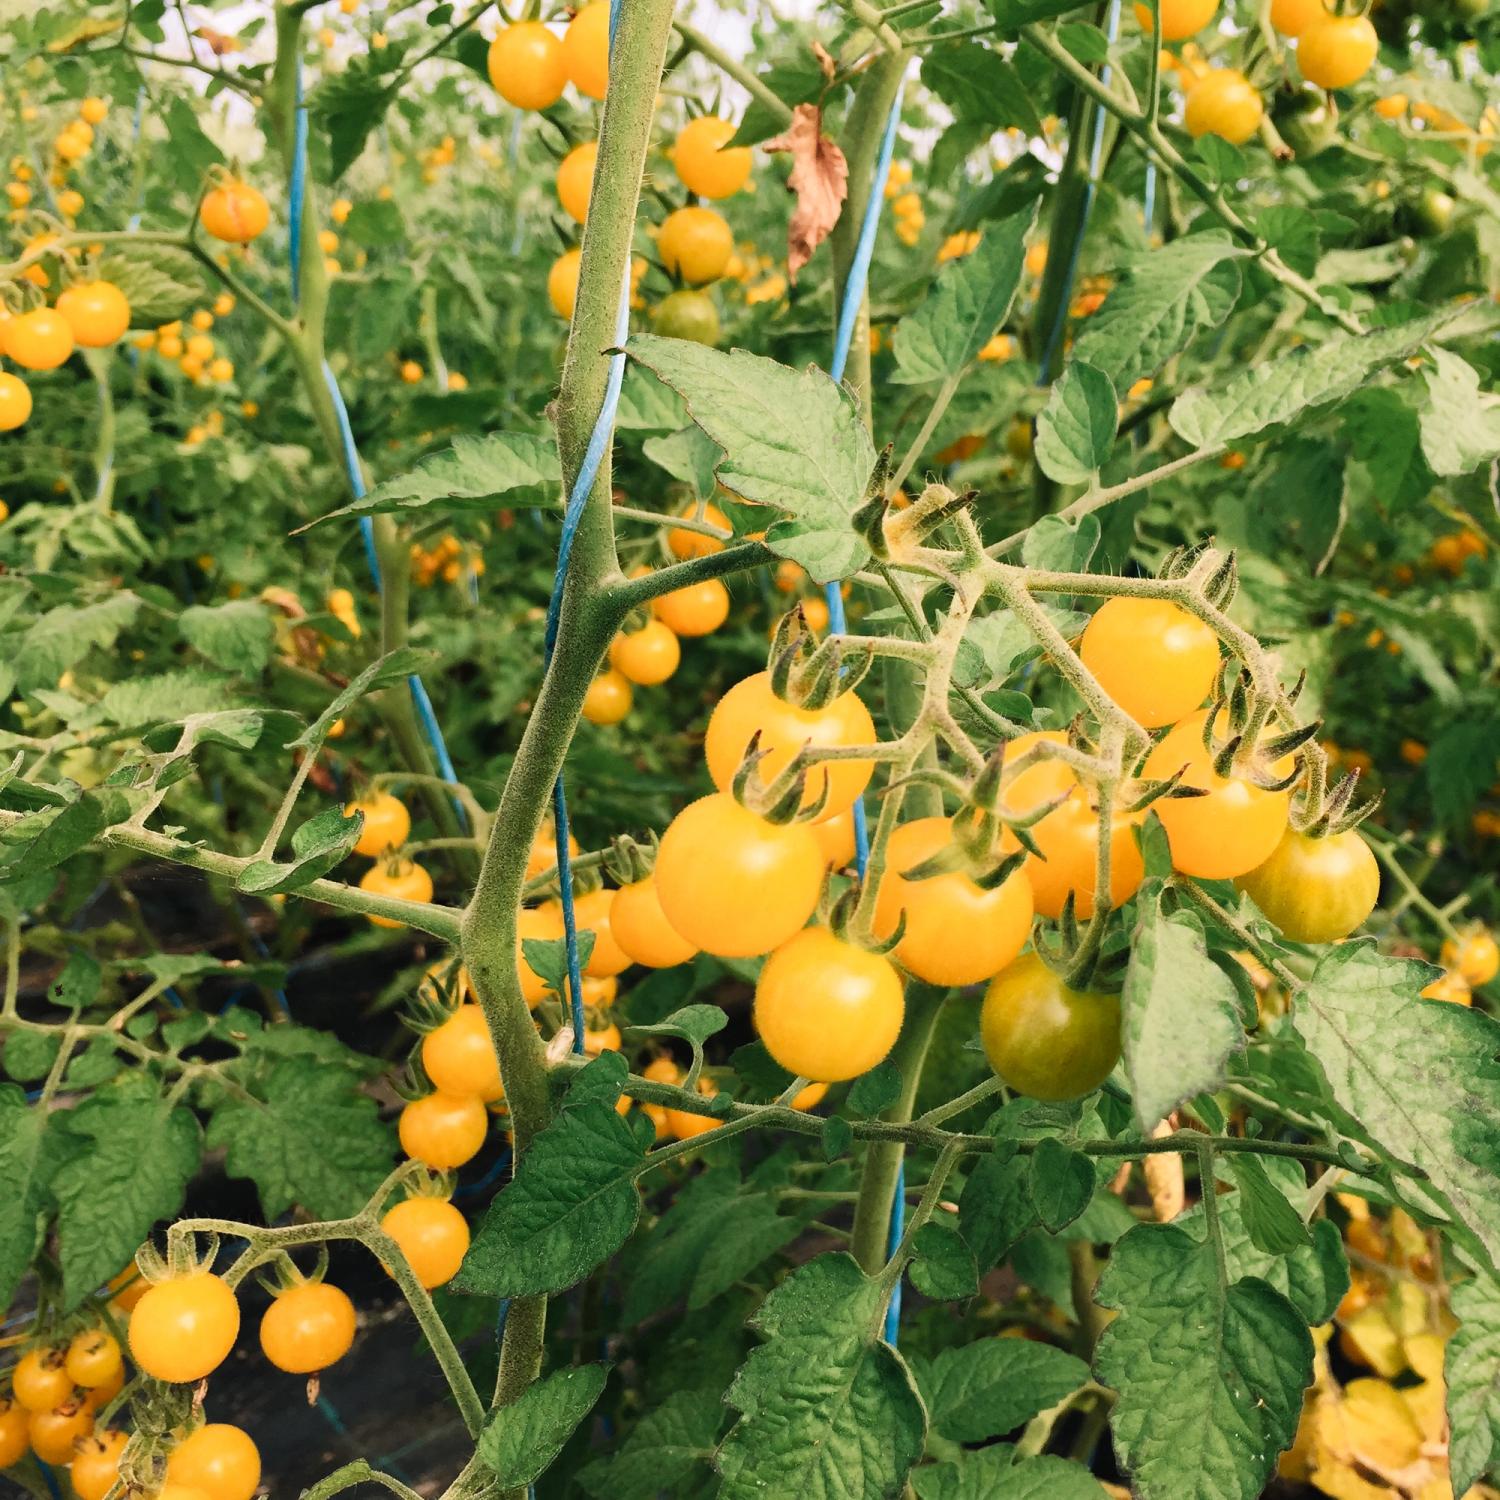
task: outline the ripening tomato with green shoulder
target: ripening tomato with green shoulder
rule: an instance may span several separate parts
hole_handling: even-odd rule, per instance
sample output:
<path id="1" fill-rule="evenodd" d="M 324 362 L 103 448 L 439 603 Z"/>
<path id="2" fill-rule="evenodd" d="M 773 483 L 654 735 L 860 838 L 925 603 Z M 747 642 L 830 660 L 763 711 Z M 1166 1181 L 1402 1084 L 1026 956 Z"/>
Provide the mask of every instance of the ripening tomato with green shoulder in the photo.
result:
<path id="1" fill-rule="evenodd" d="M 1220 776 L 1214 768 L 1212 752 L 1204 746 L 1203 735 L 1208 716 L 1206 709 L 1179 721 L 1151 751 L 1144 762 L 1145 778 L 1164 781 L 1183 770 L 1182 785 L 1201 789 L 1204 795 L 1180 798 L 1162 797 L 1152 804 L 1167 833 L 1175 870 L 1203 879 L 1231 879 L 1248 873 L 1269 858 L 1286 830 L 1290 808 L 1290 790 L 1271 790 L 1255 785 L 1238 765 L 1229 768 L 1229 776 Z M 1267 768 L 1274 779 L 1291 775 L 1295 760 L 1288 755 Z M 1215 724 L 1215 736 L 1222 736 L 1226 721 L 1222 712 Z"/>
<path id="2" fill-rule="evenodd" d="M 734 250 L 733 234 L 724 218 L 713 209 L 691 205 L 674 211 L 662 224 L 657 243 L 666 271 L 691 285 L 702 285 L 722 278 Z"/>
<path id="3" fill-rule="evenodd" d="M 726 622 L 730 609 L 730 596 L 724 583 L 717 579 L 707 579 L 660 596 L 652 604 L 655 615 L 679 637 L 698 638 L 711 634 Z"/>
<path id="4" fill-rule="evenodd" d="M 1096 1090 L 1109 1076 L 1121 1056 L 1119 996 L 1099 991 L 1079 991 L 1068 987 L 1037 953 L 1025 953 L 991 982 L 981 1007 L 980 1038 L 991 1068 L 1009 1088 L 1038 1100 L 1059 1101 L 1077 1098 Z"/>
<path id="5" fill-rule="evenodd" d="M 681 662 L 681 648 L 676 634 L 661 620 L 653 617 L 638 629 L 621 631 L 611 642 L 608 655 L 611 665 L 633 684 L 644 686 L 660 685 L 674 674 Z"/>
<path id="6" fill-rule="evenodd" d="M 405 858 L 384 858 L 373 866 L 360 880 L 360 888 L 369 893 L 423 903 L 430 902 L 434 891 L 432 877 L 424 867 L 413 860 Z M 374 925 L 393 928 L 405 925 L 398 919 L 367 912 L 368 920 Z"/>
<path id="7" fill-rule="evenodd" d="M 496 1101 L 504 1096 L 498 1060 L 483 1011 L 477 1004 L 465 1003 L 460 1005 L 440 1024 L 424 1036 L 421 1047 L 423 1069 L 436 1089 L 443 1093 L 459 1096 L 472 1095 L 487 1103 Z"/>
<path id="8" fill-rule="evenodd" d="M 1218 8 L 1218 0 L 1158 0 L 1162 40 L 1167 43 L 1182 40 L 1201 30 L 1213 20 Z M 1149 34 L 1154 27 L 1150 6 L 1136 2 L 1134 11 L 1138 24 Z"/>
<path id="9" fill-rule="evenodd" d="M 1326 89 L 1346 88 L 1361 79 L 1373 65 L 1379 52 L 1379 38 L 1374 26 L 1366 15 L 1327 15 L 1316 20 L 1301 33 L 1297 46 L 1297 58 L 1302 75 L 1309 82 Z"/>
<path id="10" fill-rule="evenodd" d="M 209 1375 L 228 1357 L 240 1329 L 240 1310 L 234 1291 L 221 1278 L 200 1269 L 150 1285 L 131 1313 L 128 1336 L 131 1357 L 145 1374 L 170 1383 L 191 1384 Z"/>
<path id="11" fill-rule="evenodd" d="M 286 1373 L 311 1375 L 326 1369 L 350 1352 L 356 1332 L 357 1317 L 353 1302 L 342 1289 L 323 1281 L 303 1281 L 276 1293 L 261 1320 L 259 1335 L 261 1347 L 270 1364 Z"/>
<path id="12" fill-rule="evenodd" d="M 23 380 L 9 372 L 0 372 L 0 432 L 13 431 L 24 425 L 29 418 L 33 408 L 33 400 L 30 389 Z M 4 342 L 3 333 L 0 333 L 0 348 Z M 5 325 L 0 322 L 0 330 Z"/>
<path id="13" fill-rule="evenodd" d="M 562 40 L 539 21 L 531 20 L 503 25 L 491 43 L 487 55 L 487 69 L 491 83 L 506 102 L 519 109 L 540 110 L 548 108 L 559 99 L 568 80 Z"/>
<path id="14" fill-rule="evenodd" d="M 663 911 L 674 930 L 703 951 L 719 957 L 756 957 L 782 944 L 807 923 L 816 908 L 826 870 L 822 852 L 807 825 L 799 823 L 776 824 L 759 817 L 726 794 L 712 794 L 691 804 L 676 816 L 662 837 L 654 874 Z"/>
<path id="15" fill-rule="evenodd" d="M 755 987 L 754 1020 L 760 1038 L 773 1059 L 790 1073 L 817 1082 L 838 1082 L 861 1075 L 885 1058 L 899 1035 L 904 1017 L 904 993 L 900 976 L 887 957 L 856 947 L 822 926 L 802 930 L 776 949 L 764 963 Z"/>
<path id="16" fill-rule="evenodd" d="M 405 804 L 397 797 L 385 791 L 376 790 L 345 805 L 344 812 L 347 818 L 358 812 L 363 815 L 364 820 L 359 837 L 353 847 L 353 853 L 371 858 L 376 858 L 403 844 L 410 833 L 411 819 Z"/>
<path id="17" fill-rule="evenodd" d="M 1090 619 L 1079 644 L 1080 659 L 1108 696 L 1140 725 L 1149 729 L 1173 723 L 1200 706 L 1211 691 L 1220 669 L 1219 641 L 1207 625 L 1171 601 L 1117 596 L 1104 602 Z"/>
<path id="18" fill-rule="evenodd" d="M 664 337 L 675 338 L 698 343 L 710 347 L 717 346 L 720 337 L 721 323 L 717 308 L 710 294 L 699 289 L 681 288 L 668 294 L 653 309 L 651 315 L 655 331 Z"/>
<path id="19" fill-rule="evenodd" d="M 117 1430 L 96 1430 L 77 1442 L 69 1471 L 69 1477 L 78 1500 L 102 1500 L 118 1479 L 121 1458 L 129 1439 L 127 1433 Z M 4 1467 L 4 1454 L 0 1451 L 0 1467 Z"/>
<path id="20" fill-rule="evenodd" d="M 65 1350 L 55 1347 L 40 1347 L 29 1350 L 21 1356 L 11 1375 L 11 1392 L 18 1403 L 28 1411 L 45 1411 L 54 1409 L 67 1401 L 73 1390 L 74 1382 L 67 1372 Z"/>
<path id="21" fill-rule="evenodd" d="M 199 1489 L 216 1500 L 250 1500 L 260 1483 L 261 1459 L 257 1446 L 244 1430 L 231 1424 L 206 1423 L 184 1439 L 167 1456 L 167 1478 L 172 1482 Z"/>
<path id="22" fill-rule="evenodd" d="M 1488 984 L 1500 974 L 1500 947 L 1491 933 L 1481 927 L 1460 934 L 1458 941 L 1446 940 L 1442 946 L 1442 961 L 1471 987 L 1478 987 Z"/>
<path id="23" fill-rule="evenodd" d="M 612 666 L 596 676 L 586 691 L 581 713 L 588 722 L 600 727 L 609 727 L 622 721 L 628 714 L 633 704 L 633 689 L 630 680 Z"/>
<path id="24" fill-rule="evenodd" d="M 1338 834 L 1320 836 L 1288 830 L 1264 863 L 1235 880 L 1236 888 L 1249 895 L 1263 915 L 1290 940 L 1303 943 L 1329 943 L 1348 937 L 1370 916 L 1378 898 L 1380 881 L 1378 861 L 1365 841 L 1353 828 Z"/>
<path id="25" fill-rule="evenodd" d="M 451 1170 L 468 1162 L 482 1149 L 488 1133 L 489 1117 L 483 1102 L 475 1095 L 456 1095 L 435 1092 L 407 1102 L 399 1116 L 398 1131 L 401 1146 L 407 1155 L 437 1171 Z"/>
<path id="26" fill-rule="evenodd" d="M 731 121 L 712 115 L 702 115 L 688 122 L 679 133 L 671 153 L 674 167 L 689 192 L 701 197 L 720 199 L 730 197 L 745 185 L 752 168 L 751 148 L 727 146 L 737 130 Z"/>
<path id="27" fill-rule="evenodd" d="M 1184 110 L 1184 124 L 1194 140 L 1209 134 L 1235 145 L 1247 143 L 1259 130 L 1264 114 L 1264 103 L 1259 93 L 1243 74 L 1233 68 L 1212 68 L 1197 77 L 1189 87 Z"/>
<path id="28" fill-rule="evenodd" d="M 448 1200 L 427 1196 L 416 1196 L 395 1204 L 382 1216 L 381 1229 L 401 1250 L 419 1284 L 429 1290 L 446 1284 L 457 1272 L 469 1247 L 470 1231 L 464 1215 Z"/>
<path id="29" fill-rule="evenodd" d="M 712 711 L 703 745 L 710 775 L 720 791 L 728 791 L 753 739 L 758 735 L 756 749 L 763 753 L 755 773 L 762 785 L 772 782 L 805 745 L 850 748 L 876 743 L 877 735 L 870 711 L 852 688 L 821 708 L 805 708 L 780 697 L 774 690 L 769 672 L 760 672 L 740 681 L 727 691 Z M 874 762 L 866 759 L 842 759 L 816 763 L 806 768 L 802 806 L 808 809 L 824 798 L 818 818 L 829 818 L 851 809 L 873 776 Z"/>
<path id="30" fill-rule="evenodd" d="M 603 100 L 608 87 L 610 7 L 608 0 L 591 0 L 580 9 L 567 26 L 562 41 L 563 59 L 568 78 L 579 91 L 596 100 Z"/>
<path id="31" fill-rule="evenodd" d="M 7 1398 L 0 1398 L 0 1469 L 10 1468 L 21 1461 L 29 1450 L 28 1411 L 17 1402 Z"/>
<path id="32" fill-rule="evenodd" d="M 673 927 L 663 911 L 654 878 L 649 877 L 626 885 L 616 891 L 610 915 L 611 930 L 618 945 L 632 960 L 652 968 L 665 968 L 687 962 L 697 954 L 697 948 Z"/>
<path id="33" fill-rule="evenodd" d="M 877 894 L 873 931 L 882 939 L 893 935 L 904 913 L 905 926 L 893 955 L 911 975 L 933 985 L 952 986 L 975 984 L 993 976 L 1017 957 L 1029 936 L 1033 910 L 1032 890 L 1022 870 L 1013 870 L 999 886 L 988 890 L 958 869 L 919 879 L 908 879 L 906 873 L 952 847 L 953 829 L 947 817 L 926 817 L 899 824 L 887 841 L 884 870 Z"/>

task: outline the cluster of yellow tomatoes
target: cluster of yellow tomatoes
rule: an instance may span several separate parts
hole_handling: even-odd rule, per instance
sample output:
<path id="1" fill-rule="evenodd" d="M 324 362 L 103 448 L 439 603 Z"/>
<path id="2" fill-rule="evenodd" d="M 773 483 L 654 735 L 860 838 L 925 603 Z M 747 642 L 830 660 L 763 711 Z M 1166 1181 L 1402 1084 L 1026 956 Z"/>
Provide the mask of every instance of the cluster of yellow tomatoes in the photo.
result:
<path id="1" fill-rule="evenodd" d="M 402 851 L 412 826 L 410 815 L 403 801 L 389 793 L 376 790 L 346 805 L 345 811 L 350 817 L 357 811 L 364 815 L 364 823 L 353 849 L 354 853 L 375 861 L 359 882 L 362 889 L 372 893 L 421 902 L 431 901 L 434 888 L 432 878 L 426 868 Z M 402 925 L 394 919 L 372 915 L 369 920 L 377 926 L 396 927 Z"/>
<path id="2" fill-rule="evenodd" d="M 126 1367 L 120 1344 L 107 1327 L 91 1323 L 73 1332 L 67 1324 L 35 1335 L 10 1374 L 11 1396 L 0 1405 L 0 1469 L 16 1464 L 30 1451 L 45 1465 L 66 1466 L 78 1500 L 101 1500 L 119 1482 L 128 1433 L 95 1423 L 125 1387 Z M 224 1280 L 200 1268 L 149 1282 L 132 1265 L 110 1282 L 112 1315 L 127 1319 L 129 1355 L 141 1374 L 170 1383 L 194 1384 L 217 1369 L 233 1348 L 241 1326 L 237 1296 Z M 266 1357 L 279 1370 L 313 1376 L 343 1357 L 352 1345 L 358 1320 L 347 1294 L 317 1278 L 294 1278 L 282 1281 L 260 1323 L 259 1340 Z M 171 1438 L 158 1500 L 250 1500 L 259 1484 L 261 1464 L 256 1444 L 240 1427 L 208 1422 Z"/>
<path id="3" fill-rule="evenodd" d="M 921 196 L 910 187 L 913 175 L 911 163 L 900 161 L 891 164 L 884 191 L 885 195 L 891 202 L 892 211 L 896 219 L 895 232 L 901 243 L 909 247 L 916 244 L 925 225 L 925 212 Z"/>
<path id="4" fill-rule="evenodd" d="M 410 550 L 413 581 L 423 587 L 429 586 L 439 579 L 447 583 L 457 583 L 466 576 L 481 576 L 485 570 L 484 560 L 477 550 L 467 552 L 457 537 L 450 534 L 442 537 L 431 547 L 424 547 L 419 543 L 413 543 Z M 450 374 L 450 389 L 462 389 L 453 386 Z"/>
<path id="5" fill-rule="evenodd" d="M 1338 14 L 1323 0 L 1271 0 L 1270 22 L 1280 35 L 1295 40 L 1298 67 L 1306 82 L 1331 91 L 1346 88 L 1363 78 L 1375 62 L 1380 44 L 1374 26 L 1364 14 Z M 1210 135 L 1241 145 L 1258 133 L 1265 113 L 1260 92 L 1245 74 L 1236 68 L 1189 65 L 1168 57 L 1185 93 L 1184 124 L 1194 138 Z M 1159 0 L 1161 38 L 1167 44 L 1186 40 L 1206 28 L 1218 13 L 1218 0 Z M 1149 32 L 1153 22 L 1149 7 L 1137 3 L 1134 10 L 1139 24 Z"/>
<path id="6" fill-rule="evenodd" d="M 178 319 L 136 337 L 133 341 L 135 347 L 144 352 L 153 351 L 165 361 L 175 364 L 185 377 L 197 384 L 225 384 L 234 378 L 233 362 L 220 352 L 210 332 L 216 321 L 234 311 L 235 300 L 232 294 L 224 292 L 217 297 L 210 308 L 198 308 L 186 320 Z M 202 429 L 194 429 L 185 440 L 191 443 L 200 441 L 208 434 Z"/>

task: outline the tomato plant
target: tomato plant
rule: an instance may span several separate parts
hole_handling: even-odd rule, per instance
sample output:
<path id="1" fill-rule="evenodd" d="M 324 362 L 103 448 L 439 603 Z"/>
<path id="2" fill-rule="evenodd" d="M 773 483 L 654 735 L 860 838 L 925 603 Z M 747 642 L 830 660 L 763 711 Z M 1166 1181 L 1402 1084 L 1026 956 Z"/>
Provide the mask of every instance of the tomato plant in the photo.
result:
<path id="1" fill-rule="evenodd" d="M 0 16 L 0 678 L 0 1163 L 0 1469 L 6 1494 L 220 1500 L 378 1488 L 407 1500 L 1000 1497 L 1281 1500 L 1500 1497 L 1499 634 L 1500 12 L 1485 0 L 926 0 L 687 8 L 659 0 L 544 7 L 51 0 Z"/>

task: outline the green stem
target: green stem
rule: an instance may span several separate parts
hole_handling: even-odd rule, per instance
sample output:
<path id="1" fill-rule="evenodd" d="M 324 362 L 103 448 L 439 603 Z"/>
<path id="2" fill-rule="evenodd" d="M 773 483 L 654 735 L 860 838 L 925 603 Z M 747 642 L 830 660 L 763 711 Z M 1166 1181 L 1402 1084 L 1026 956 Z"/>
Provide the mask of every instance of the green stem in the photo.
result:
<path id="1" fill-rule="evenodd" d="M 681 20 L 673 19 L 672 28 L 689 47 L 737 82 L 784 126 L 792 123 L 793 111 L 751 70 L 723 50 L 707 36 Z"/>

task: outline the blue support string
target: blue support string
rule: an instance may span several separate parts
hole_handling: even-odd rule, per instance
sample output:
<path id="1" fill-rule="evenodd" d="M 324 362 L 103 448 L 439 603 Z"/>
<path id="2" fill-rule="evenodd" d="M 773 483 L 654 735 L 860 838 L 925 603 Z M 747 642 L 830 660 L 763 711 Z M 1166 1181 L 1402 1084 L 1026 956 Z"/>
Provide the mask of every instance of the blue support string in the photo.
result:
<path id="1" fill-rule="evenodd" d="M 1155 199 L 1157 180 L 1157 172 L 1154 160 L 1148 160 L 1146 164 L 1143 198 L 1143 219 L 1149 245 L 1155 211 Z"/>
<path id="2" fill-rule="evenodd" d="M 830 375 L 836 382 L 843 377 L 865 293 L 899 122 L 904 84 L 897 91 L 884 132 L 855 251 L 843 291 L 836 331 Z M 900 1245 L 905 1226 L 904 1163 L 898 1172 L 887 1237 L 888 1256 Z M 862 880 L 866 872 L 869 851 L 867 822 L 862 798 L 853 803 L 857 869 Z M 884 1319 L 884 1338 L 893 1346 L 898 1340 L 903 1285 L 898 1281 L 891 1294 Z M 831 631 L 842 634 L 846 628 L 846 618 L 840 586 L 836 581 L 825 586 Z"/>
<path id="3" fill-rule="evenodd" d="M 555 648 L 572 549 L 583 512 L 611 439 L 625 368 L 625 355 L 621 352 L 611 355 L 603 401 L 565 507 L 552 589 L 547 608 L 544 638 L 544 671 L 550 663 Z M 562 912 L 574 1054 L 585 1052 L 582 979 L 571 868 L 569 819 L 564 777 L 560 772 L 551 791 L 557 868 Z M 616 321 L 615 345 L 624 346 L 629 334 L 630 265 L 628 255 Z M 609 42 L 612 52 L 623 0 L 610 0 Z"/>
<path id="4" fill-rule="evenodd" d="M 1077 230 L 1070 248 L 1065 286 L 1071 287 L 1077 270 L 1096 192 L 1107 116 L 1103 109 L 1096 109 L 1087 173 Z M 1067 298 L 1060 300 L 1052 326 L 1048 331 L 1039 364 L 1038 385 L 1047 385 L 1050 381 L 1054 361 L 1059 350 L 1067 318 Z M 1120 0 L 1111 0 L 1106 27 L 1108 40 L 1112 46 L 1117 39 L 1120 14 Z M 1113 68 L 1107 62 L 1100 70 L 1100 84 L 1108 86 Z"/>
<path id="5" fill-rule="evenodd" d="M 289 190 L 289 234 L 288 251 L 291 299 L 295 307 L 300 298 L 302 235 L 308 164 L 308 124 L 300 61 L 295 74 L 296 102 L 292 169 Z M 336 416 L 348 483 L 356 501 L 366 495 L 363 472 L 346 404 L 333 370 L 325 358 L 321 369 Z M 441 779 L 451 783 L 458 778 L 428 692 L 420 677 L 414 673 L 408 676 L 408 685 L 420 727 L 432 751 Z M 377 592 L 382 591 L 382 579 L 372 520 L 368 515 L 359 517 L 361 539 L 369 572 Z M 452 801 L 461 826 L 467 826 L 467 816 L 461 802 L 455 797 Z"/>

